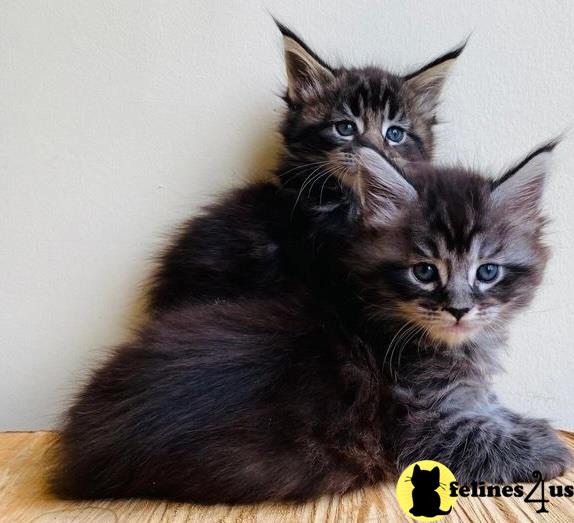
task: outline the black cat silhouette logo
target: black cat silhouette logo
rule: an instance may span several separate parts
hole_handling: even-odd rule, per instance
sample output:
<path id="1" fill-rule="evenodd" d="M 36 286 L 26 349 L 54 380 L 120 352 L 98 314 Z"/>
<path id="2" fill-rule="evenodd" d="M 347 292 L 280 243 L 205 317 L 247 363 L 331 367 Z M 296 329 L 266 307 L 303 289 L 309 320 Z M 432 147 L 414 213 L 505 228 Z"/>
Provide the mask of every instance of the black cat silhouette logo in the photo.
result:
<path id="1" fill-rule="evenodd" d="M 440 479 L 440 471 L 437 465 L 432 470 L 422 470 L 417 463 L 415 465 L 411 479 L 411 481 L 414 487 L 412 491 L 412 499 L 413 505 L 409 512 L 414 516 L 419 516 L 434 517 L 438 515 L 445 515 L 450 513 L 452 507 L 449 507 L 447 511 L 440 510 L 441 498 L 436 490 L 441 486 Z"/>
<path id="2" fill-rule="evenodd" d="M 456 480 L 451 471 L 443 465 L 434 461 L 427 460 L 415 463 L 406 468 L 401 475 L 397 484 L 397 498 L 401 507 L 406 515 L 416 520 L 427 521 L 434 521 L 442 518 L 450 513 L 458 497 L 451 495 L 448 486 L 451 482 Z"/>

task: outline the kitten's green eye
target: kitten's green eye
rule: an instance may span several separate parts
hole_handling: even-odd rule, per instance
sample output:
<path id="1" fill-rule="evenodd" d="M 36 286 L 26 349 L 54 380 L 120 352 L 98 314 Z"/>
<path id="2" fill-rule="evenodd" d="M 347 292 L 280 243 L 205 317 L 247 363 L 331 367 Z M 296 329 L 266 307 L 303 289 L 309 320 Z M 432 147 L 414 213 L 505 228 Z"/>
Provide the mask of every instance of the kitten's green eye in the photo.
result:
<path id="1" fill-rule="evenodd" d="M 424 283 L 430 283 L 439 280 L 439 275 L 437 267 L 435 265 L 424 263 L 420 263 L 413 266 L 412 270 L 415 277 L 420 281 Z"/>
<path id="2" fill-rule="evenodd" d="M 356 124 L 354 122 L 346 120 L 347 121 L 341 121 L 334 124 L 335 129 L 338 134 L 345 137 L 351 136 L 355 134 L 357 130 Z"/>
<path id="3" fill-rule="evenodd" d="M 394 143 L 398 143 L 402 142 L 406 134 L 404 130 L 400 127 L 396 126 L 392 126 L 387 129 L 385 136 L 387 140 Z"/>
<path id="4" fill-rule="evenodd" d="M 495 280 L 499 272 L 499 266 L 495 264 L 484 264 L 479 266 L 476 273 L 476 277 L 479 281 L 487 283 Z"/>

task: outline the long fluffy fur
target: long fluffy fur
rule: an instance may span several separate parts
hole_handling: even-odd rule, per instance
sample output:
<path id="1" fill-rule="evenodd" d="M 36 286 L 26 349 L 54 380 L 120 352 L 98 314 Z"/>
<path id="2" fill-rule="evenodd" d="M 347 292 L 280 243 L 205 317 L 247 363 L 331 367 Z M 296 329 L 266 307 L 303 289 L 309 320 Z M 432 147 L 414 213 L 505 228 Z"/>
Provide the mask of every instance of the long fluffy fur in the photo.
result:
<path id="1" fill-rule="evenodd" d="M 249 296 L 276 296 L 301 280 L 300 266 L 293 266 L 291 240 L 302 234 L 318 238 L 306 253 L 308 258 L 314 258 L 316 245 L 320 245 L 323 231 L 343 230 L 361 213 L 359 204 L 365 197 L 360 162 L 356 161 L 358 149 L 367 147 L 381 152 L 397 164 L 431 160 L 434 146 L 433 130 L 440 91 L 449 68 L 461 52 L 462 48 L 435 59 L 429 65 L 403 77 L 375 67 L 357 68 L 331 67 L 290 30 L 279 24 L 284 39 L 290 88 L 299 94 L 296 100 L 286 96 L 287 109 L 281 127 L 285 147 L 274 175 L 276 183 L 257 183 L 229 193 L 205 210 L 202 216 L 193 218 L 181 226 L 159 259 L 150 290 L 150 311 L 156 313 L 171 309 L 185 303 L 204 302 L 214 298 L 228 299 Z M 333 121 L 354 121 L 362 130 L 350 141 L 337 136 L 333 129 Z M 385 138 L 384 131 L 390 124 L 402 126 L 407 132 L 401 144 L 393 144 Z M 311 92 L 300 92 L 309 82 L 309 76 L 318 79 Z M 428 84 L 428 74 L 433 77 L 432 88 Z"/>
<path id="2" fill-rule="evenodd" d="M 547 422 L 522 417 L 502 407 L 490 389 L 490 378 L 498 369 L 497 352 L 505 340 L 507 322 L 528 304 L 540 282 L 548 254 L 543 241 L 544 219 L 539 210 L 548 147 L 537 150 L 496 182 L 464 169 L 436 169 L 416 163 L 431 158 L 434 110 L 447 69 L 460 50 L 448 54 L 404 78 L 376 69 L 332 68 L 283 27 L 289 81 L 287 114 L 282 127 L 286 150 L 276 174 L 279 184 L 259 184 L 233 192 L 185 225 L 162 257 L 150 296 L 155 318 L 132 343 L 119 347 L 104 365 L 96 370 L 69 410 L 63 428 L 52 485 L 61 496 L 82 498 L 148 496 L 206 503 L 304 499 L 326 493 L 340 493 L 377 481 L 418 459 L 435 459 L 450 467 L 460 481 L 528 481 L 534 469 L 549 478 L 561 473 L 571 458 Z M 468 280 L 482 259 L 492 259 L 503 265 L 503 278 L 490 288 Z M 336 136 L 330 120 L 344 112 L 363 132 L 349 140 Z M 439 265 L 442 279 L 422 285 L 412 275 L 416 260 Z M 481 326 L 471 334 L 453 334 L 451 310 L 473 312 L 461 321 Z M 392 146 L 382 135 L 389 122 L 406 127 L 409 139 Z"/>
<path id="3" fill-rule="evenodd" d="M 303 302 L 266 300 L 196 306 L 170 313 L 148 327 L 137 342 L 119 348 L 107 364 L 96 372 L 69 414 L 70 420 L 62 440 L 62 461 L 57 489 L 61 495 L 87 497 L 159 497 L 209 503 L 224 502 L 233 503 L 277 499 L 298 500 L 328 492 L 340 492 L 381 479 L 384 465 L 379 443 L 382 420 L 378 407 L 381 393 L 373 360 L 368 351 L 341 365 L 340 357 L 346 358 L 324 334 L 321 320 L 313 321 L 315 310 Z"/>
<path id="4" fill-rule="evenodd" d="M 418 459 L 435 459 L 450 467 L 460 482 L 479 481 L 502 482 L 529 480 L 536 469 L 549 479 L 565 471 L 571 456 L 546 421 L 522 417 L 501 406 L 491 389 L 490 379 L 499 369 L 496 355 L 505 341 L 507 322 L 528 304 L 540 282 L 548 254 L 543 242 L 543 216 L 521 223 L 497 204 L 491 180 L 463 170 L 420 167 L 404 178 L 416 191 L 417 197 L 400 203 L 393 221 L 356 222 L 352 235 L 338 236 L 334 230 L 320 251 L 322 255 L 311 282 L 279 297 L 225 301 L 183 306 L 154 320 L 133 343 L 120 347 L 105 365 L 96 371 L 68 414 L 58 454 L 60 462 L 52 484 L 60 495 L 75 497 L 158 497 L 206 503 L 304 499 L 325 493 L 342 492 L 375 482 Z M 461 290 L 448 293 L 423 290 L 408 277 L 413 254 L 434 244 L 439 258 L 472 260 L 478 237 L 482 247 L 495 250 L 509 263 L 508 277 L 488 292 L 475 293 L 473 306 L 486 310 L 493 306 L 504 323 L 486 318 L 481 332 L 457 344 L 428 337 L 429 329 L 403 305 L 422 302 L 429 313 L 445 308 Z"/>

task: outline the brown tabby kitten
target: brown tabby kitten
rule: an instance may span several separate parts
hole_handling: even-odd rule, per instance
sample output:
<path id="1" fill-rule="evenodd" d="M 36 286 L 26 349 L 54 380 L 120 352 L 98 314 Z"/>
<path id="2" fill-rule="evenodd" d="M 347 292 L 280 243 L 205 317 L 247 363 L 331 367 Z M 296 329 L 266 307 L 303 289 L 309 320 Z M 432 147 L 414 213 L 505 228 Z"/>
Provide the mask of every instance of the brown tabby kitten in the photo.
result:
<path id="1" fill-rule="evenodd" d="M 539 148 L 496 181 L 464 169 L 441 169 L 418 164 L 406 175 L 367 146 L 357 152 L 366 191 L 365 211 L 350 234 L 325 237 L 312 288 L 270 298 L 189 305 L 156 318 L 134 342 L 118 348 L 105 365 L 98 369 L 69 412 L 62 436 L 55 487 L 61 495 L 85 498 L 147 496 L 207 503 L 242 503 L 273 499 L 300 500 L 326 493 L 339 493 L 373 483 L 419 459 L 435 459 L 450 467 L 461 484 L 473 481 L 506 482 L 531 480 L 536 469 L 547 479 L 561 474 L 571 461 L 568 451 L 545 421 L 523 417 L 501 406 L 491 390 L 490 378 L 498 369 L 497 356 L 505 341 L 508 321 L 528 304 L 540 282 L 549 253 L 543 240 L 541 200 L 552 144 Z"/>
<path id="2" fill-rule="evenodd" d="M 290 30 L 278 23 L 283 36 L 288 85 L 284 99 L 288 107 L 281 128 L 284 141 L 284 152 L 274 175 L 277 183 L 258 183 L 232 192 L 184 225 L 160 259 L 151 294 L 151 310 L 156 311 L 166 310 L 183 303 L 242 297 L 268 297 L 286 292 L 308 277 L 306 266 L 320 244 L 322 232 L 330 229 L 343 231 L 357 214 L 367 195 L 356 154 L 360 148 L 369 147 L 384 154 L 398 165 L 432 158 L 433 129 L 440 92 L 449 71 L 464 47 L 451 51 L 409 74 L 400 76 L 375 67 L 355 68 L 331 67 Z M 296 254 L 302 249 L 298 238 L 304 235 L 317 236 L 317 241 L 307 246 L 303 260 Z"/>

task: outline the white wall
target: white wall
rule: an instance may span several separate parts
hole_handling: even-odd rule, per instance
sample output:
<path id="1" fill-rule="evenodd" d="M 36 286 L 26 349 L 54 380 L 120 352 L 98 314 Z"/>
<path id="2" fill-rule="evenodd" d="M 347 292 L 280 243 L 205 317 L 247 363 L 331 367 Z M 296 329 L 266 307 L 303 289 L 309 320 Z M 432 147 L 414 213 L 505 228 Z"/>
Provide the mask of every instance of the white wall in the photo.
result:
<path id="1" fill-rule="evenodd" d="M 472 32 L 472 36 L 445 93 L 438 151 L 440 160 L 459 159 L 477 166 L 498 168 L 572 125 L 574 116 L 574 4 L 566 1 L 367 1 L 173 0 L 169 1 L 4 0 L 0 10 L 0 430 L 51 428 L 81 373 L 106 347 L 124 340 L 137 314 L 139 286 L 149 272 L 149 258 L 161 244 L 161 235 L 214 194 L 269 166 L 275 142 L 272 133 L 282 104 L 276 95 L 282 88 L 281 39 L 264 7 L 297 30 L 325 57 L 351 63 L 375 62 L 403 70 L 453 46 Z M 534 307 L 514 325 L 507 374 L 498 385 L 507 402 L 522 411 L 550 417 L 559 427 L 574 429 L 573 397 L 574 345 L 574 225 L 574 136 L 570 135 L 559 149 L 548 200 L 555 257 Z"/>

